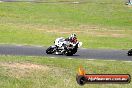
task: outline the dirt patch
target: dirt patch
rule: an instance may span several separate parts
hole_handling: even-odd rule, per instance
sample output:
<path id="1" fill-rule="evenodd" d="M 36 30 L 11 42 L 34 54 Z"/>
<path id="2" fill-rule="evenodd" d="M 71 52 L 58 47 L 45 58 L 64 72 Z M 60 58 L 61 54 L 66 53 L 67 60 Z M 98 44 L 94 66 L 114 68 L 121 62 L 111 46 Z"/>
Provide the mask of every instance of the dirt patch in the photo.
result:
<path id="1" fill-rule="evenodd" d="M 39 72 L 43 73 L 47 73 L 50 69 L 49 67 L 45 65 L 44 67 L 44 65 L 40 65 L 36 64 L 23 62 L 19 63 L 15 62 L 1 62 L 0 64 L 0 68 L 1 67 L 5 69 L 5 74 L 11 77 L 19 78 L 24 77 L 28 77 L 32 75 L 33 75 L 33 73 Z"/>
<path id="2" fill-rule="evenodd" d="M 49 67 L 40 65 L 29 63 L 23 63 L 25 62 L 21 63 L 10 62 L 6 62 L 4 63 L 0 63 L 0 66 L 12 68 L 26 69 L 33 69 L 31 70 L 36 69 L 47 69 Z"/>
<path id="3" fill-rule="evenodd" d="M 40 26 L 35 29 L 35 30 L 42 31 L 50 33 L 54 33 L 65 34 L 69 34 L 73 33 L 82 34 L 84 33 L 91 36 L 94 36 L 103 37 L 101 36 L 106 37 L 113 37 L 117 38 L 120 37 L 118 38 L 127 37 L 125 30 L 112 30 L 104 28 L 102 28 L 92 25 L 94 26 L 82 25 L 78 26 L 80 27 L 74 28 L 67 28 L 52 26 L 53 27 L 49 26 L 51 27 L 47 26 Z"/>
<path id="4" fill-rule="evenodd" d="M 109 37 L 120 38 L 127 37 L 127 35 L 122 33 L 118 33 L 106 31 L 95 31 L 91 32 L 88 32 L 88 34 L 92 36 L 93 34 L 93 36 L 104 37 Z"/>

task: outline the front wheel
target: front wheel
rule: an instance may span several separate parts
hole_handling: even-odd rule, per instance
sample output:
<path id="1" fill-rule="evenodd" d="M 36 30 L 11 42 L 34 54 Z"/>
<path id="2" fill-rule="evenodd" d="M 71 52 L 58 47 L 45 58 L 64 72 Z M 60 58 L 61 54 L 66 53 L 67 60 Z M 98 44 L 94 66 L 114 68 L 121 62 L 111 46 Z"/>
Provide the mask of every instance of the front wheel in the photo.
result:
<path id="1" fill-rule="evenodd" d="M 50 46 L 46 51 L 47 54 L 53 54 L 54 52 L 54 48 Z"/>

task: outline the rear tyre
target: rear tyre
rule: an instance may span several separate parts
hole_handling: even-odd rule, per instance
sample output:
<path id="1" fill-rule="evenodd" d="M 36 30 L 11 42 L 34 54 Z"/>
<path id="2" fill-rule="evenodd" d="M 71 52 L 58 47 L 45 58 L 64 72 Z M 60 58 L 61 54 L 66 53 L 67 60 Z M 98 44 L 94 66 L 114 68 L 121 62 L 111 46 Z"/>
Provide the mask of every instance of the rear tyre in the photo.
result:
<path id="1" fill-rule="evenodd" d="M 132 56 L 132 53 L 128 52 L 128 56 Z"/>
<path id="2" fill-rule="evenodd" d="M 129 50 L 127 54 L 129 55 L 127 56 L 132 56 L 132 50 Z"/>
<path id="3" fill-rule="evenodd" d="M 74 48 L 72 51 L 73 55 L 74 54 L 77 52 L 77 48 Z"/>
<path id="4" fill-rule="evenodd" d="M 54 48 L 50 46 L 46 51 L 47 54 L 53 54 L 54 52 Z"/>
<path id="5" fill-rule="evenodd" d="M 72 56 L 73 55 L 72 51 L 66 51 L 63 53 L 67 56 Z"/>

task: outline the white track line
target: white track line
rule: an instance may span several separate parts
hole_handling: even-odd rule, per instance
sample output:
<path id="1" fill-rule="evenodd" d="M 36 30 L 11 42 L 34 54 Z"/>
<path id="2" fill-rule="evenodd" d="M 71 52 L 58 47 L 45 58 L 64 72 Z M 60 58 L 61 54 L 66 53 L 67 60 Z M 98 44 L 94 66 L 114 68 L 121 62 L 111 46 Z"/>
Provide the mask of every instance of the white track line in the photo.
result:
<path id="1" fill-rule="evenodd" d="M 21 47 L 27 46 L 36 47 L 42 47 L 44 46 L 34 45 L 29 45 L 23 44 L 25 45 L 17 44 L 11 44 L 13 45 Z"/>
<path id="2" fill-rule="evenodd" d="M 54 57 L 49 57 L 52 58 L 56 58 Z"/>
<path id="3" fill-rule="evenodd" d="M 74 4 L 79 4 L 81 2 L 71 2 Z"/>
<path id="4" fill-rule="evenodd" d="M 92 61 L 94 60 L 98 60 L 96 59 L 86 59 Z"/>
<path id="5" fill-rule="evenodd" d="M 105 61 L 118 61 L 116 60 L 102 60 Z"/>
<path id="6" fill-rule="evenodd" d="M 74 59 L 72 58 L 66 58 L 69 59 Z"/>
<path id="7" fill-rule="evenodd" d="M 131 63 L 132 61 L 122 61 L 124 62 Z"/>

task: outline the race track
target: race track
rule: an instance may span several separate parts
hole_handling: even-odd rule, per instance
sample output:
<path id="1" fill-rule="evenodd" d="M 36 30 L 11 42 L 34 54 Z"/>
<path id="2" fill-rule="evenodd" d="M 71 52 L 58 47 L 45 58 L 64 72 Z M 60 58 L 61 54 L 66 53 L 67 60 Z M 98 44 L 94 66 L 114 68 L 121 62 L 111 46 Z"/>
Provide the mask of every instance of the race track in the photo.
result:
<path id="1" fill-rule="evenodd" d="M 56 55 L 47 55 L 45 52 L 46 48 L 45 47 L 37 46 L 29 46 L 13 45 L 6 45 L 2 44 L 4 45 L 0 45 L 0 55 L 17 55 L 24 56 L 22 55 L 27 56 L 43 56 L 58 57 L 64 57 L 73 58 L 88 59 L 96 59 L 111 60 L 121 60 L 128 61 L 132 61 L 132 56 L 127 56 L 127 54 L 126 54 L 128 50 L 116 50 L 100 49 L 79 49 L 77 53 L 73 56 Z"/>

